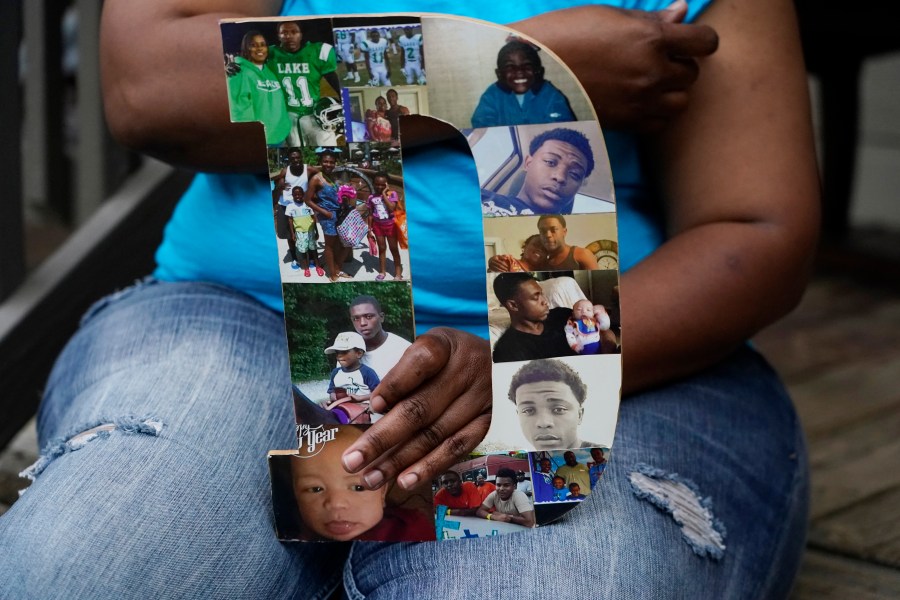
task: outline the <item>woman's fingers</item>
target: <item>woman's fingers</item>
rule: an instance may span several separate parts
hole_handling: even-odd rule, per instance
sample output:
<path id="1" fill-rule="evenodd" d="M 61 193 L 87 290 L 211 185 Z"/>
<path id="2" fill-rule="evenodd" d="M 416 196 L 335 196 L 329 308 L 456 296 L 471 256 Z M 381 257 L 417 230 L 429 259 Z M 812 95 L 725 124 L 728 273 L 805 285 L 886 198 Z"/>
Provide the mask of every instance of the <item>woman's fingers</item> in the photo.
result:
<path id="1" fill-rule="evenodd" d="M 346 470 L 356 472 L 366 469 L 364 479 L 373 488 L 402 472 L 406 478 L 400 483 L 405 487 L 419 480 L 431 477 L 468 452 L 481 441 L 489 426 L 491 401 L 489 345 L 486 341 L 467 333 L 445 328 L 438 328 L 418 338 L 373 393 L 371 404 L 374 412 L 388 412 L 343 453 L 343 463 Z"/>

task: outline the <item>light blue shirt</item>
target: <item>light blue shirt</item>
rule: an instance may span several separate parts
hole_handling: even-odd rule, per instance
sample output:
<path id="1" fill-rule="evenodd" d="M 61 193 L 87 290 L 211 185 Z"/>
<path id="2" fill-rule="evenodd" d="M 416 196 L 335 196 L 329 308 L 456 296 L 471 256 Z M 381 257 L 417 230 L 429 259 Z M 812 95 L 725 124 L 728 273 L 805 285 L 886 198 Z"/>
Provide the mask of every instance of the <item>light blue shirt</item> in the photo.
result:
<path id="1" fill-rule="evenodd" d="M 475 166 L 462 141 L 460 148 L 434 147 L 404 152 L 404 182 L 407 197 L 418 204 L 407 212 L 417 334 L 439 325 L 460 328 L 487 338 L 486 299 L 480 193 Z M 179 203 L 165 231 L 164 241 L 157 252 L 157 278 L 172 281 L 210 281 L 241 290 L 275 310 L 283 310 L 277 250 L 272 220 L 270 184 L 264 176 L 199 174 Z M 641 174 L 636 141 L 632 136 L 604 130 L 616 190 L 620 267 L 625 271 L 651 252 L 664 240 L 660 219 Z M 549 11 L 584 4 L 570 0 L 503 0 L 499 2 L 460 2 L 456 0 L 384 0 L 369 6 L 354 3 L 352 12 L 428 12 L 461 15 L 504 24 Z M 343 14 L 349 9 L 345 0 L 287 0 L 282 7 L 282 15 Z M 601 2 L 630 9 L 660 10 L 666 7 L 671 0 Z M 688 20 L 694 19 L 712 0 L 689 2 Z M 462 210 L 458 202 L 473 201 L 472 210 Z"/>

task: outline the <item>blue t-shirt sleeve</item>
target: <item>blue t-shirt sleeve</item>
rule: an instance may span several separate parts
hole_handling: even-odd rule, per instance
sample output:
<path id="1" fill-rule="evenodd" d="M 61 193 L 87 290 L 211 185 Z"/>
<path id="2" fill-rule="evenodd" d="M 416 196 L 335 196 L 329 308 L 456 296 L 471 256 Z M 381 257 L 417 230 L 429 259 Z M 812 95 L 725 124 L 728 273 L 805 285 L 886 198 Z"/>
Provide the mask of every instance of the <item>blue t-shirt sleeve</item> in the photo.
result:
<path id="1" fill-rule="evenodd" d="M 380 379 L 377 374 L 372 368 L 362 364 L 361 368 L 362 370 L 363 380 L 370 390 L 372 390 L 380 383 Z"/>

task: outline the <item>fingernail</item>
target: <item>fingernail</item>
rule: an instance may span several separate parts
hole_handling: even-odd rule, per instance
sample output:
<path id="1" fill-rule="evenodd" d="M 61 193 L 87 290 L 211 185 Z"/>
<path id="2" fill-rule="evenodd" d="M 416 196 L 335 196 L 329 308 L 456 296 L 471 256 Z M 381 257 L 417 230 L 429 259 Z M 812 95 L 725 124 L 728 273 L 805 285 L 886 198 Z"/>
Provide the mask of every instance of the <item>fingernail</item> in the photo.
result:
<path id="1" fill-rule="evenodd" d="M 374 469 L 365 474 L 363 478 L 366 483 L 370 488 L 374 488 L 384 481 L 384 475 L 379 469 Z"/>
<path id="2" fill-rule="evenodd" d="M 342 460 L 345 469 L 350 472 L 356 471 L 363 463 L 364 459 L 362 452 L 358 450 L 355 450 L 347 454 L 343 455 Z"/>
<path id="3" fill-rule="evenodd" d="M 370 407 L 376 412 L 385 412 L 387 407 L 387 406 L 381 395 L 377 395 L 370 398 Z"/>
<path id="4" fill-rule="evenodd" d="M 416 473 L 412 473 L 406 474 L 398 478 L 398 482 L 401 487 L 408 490 L 414 486 L 418 482 L 419 478 Z"/>

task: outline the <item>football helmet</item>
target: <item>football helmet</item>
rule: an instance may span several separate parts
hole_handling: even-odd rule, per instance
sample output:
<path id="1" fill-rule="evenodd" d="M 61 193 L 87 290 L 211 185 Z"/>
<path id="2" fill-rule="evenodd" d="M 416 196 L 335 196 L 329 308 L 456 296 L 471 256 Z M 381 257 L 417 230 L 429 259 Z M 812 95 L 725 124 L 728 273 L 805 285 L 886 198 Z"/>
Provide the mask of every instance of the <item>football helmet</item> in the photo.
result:
<path id="1" fill-rule="evenodd" d="M 344 127 L 344 121 L 343 108 L 340 102 L 335 98 L 326 96 L 319 99 L 315 104 L 313 108 L 313 114 L 317 123 L 322 130 L 339 134 L 343 133 Z"/>

